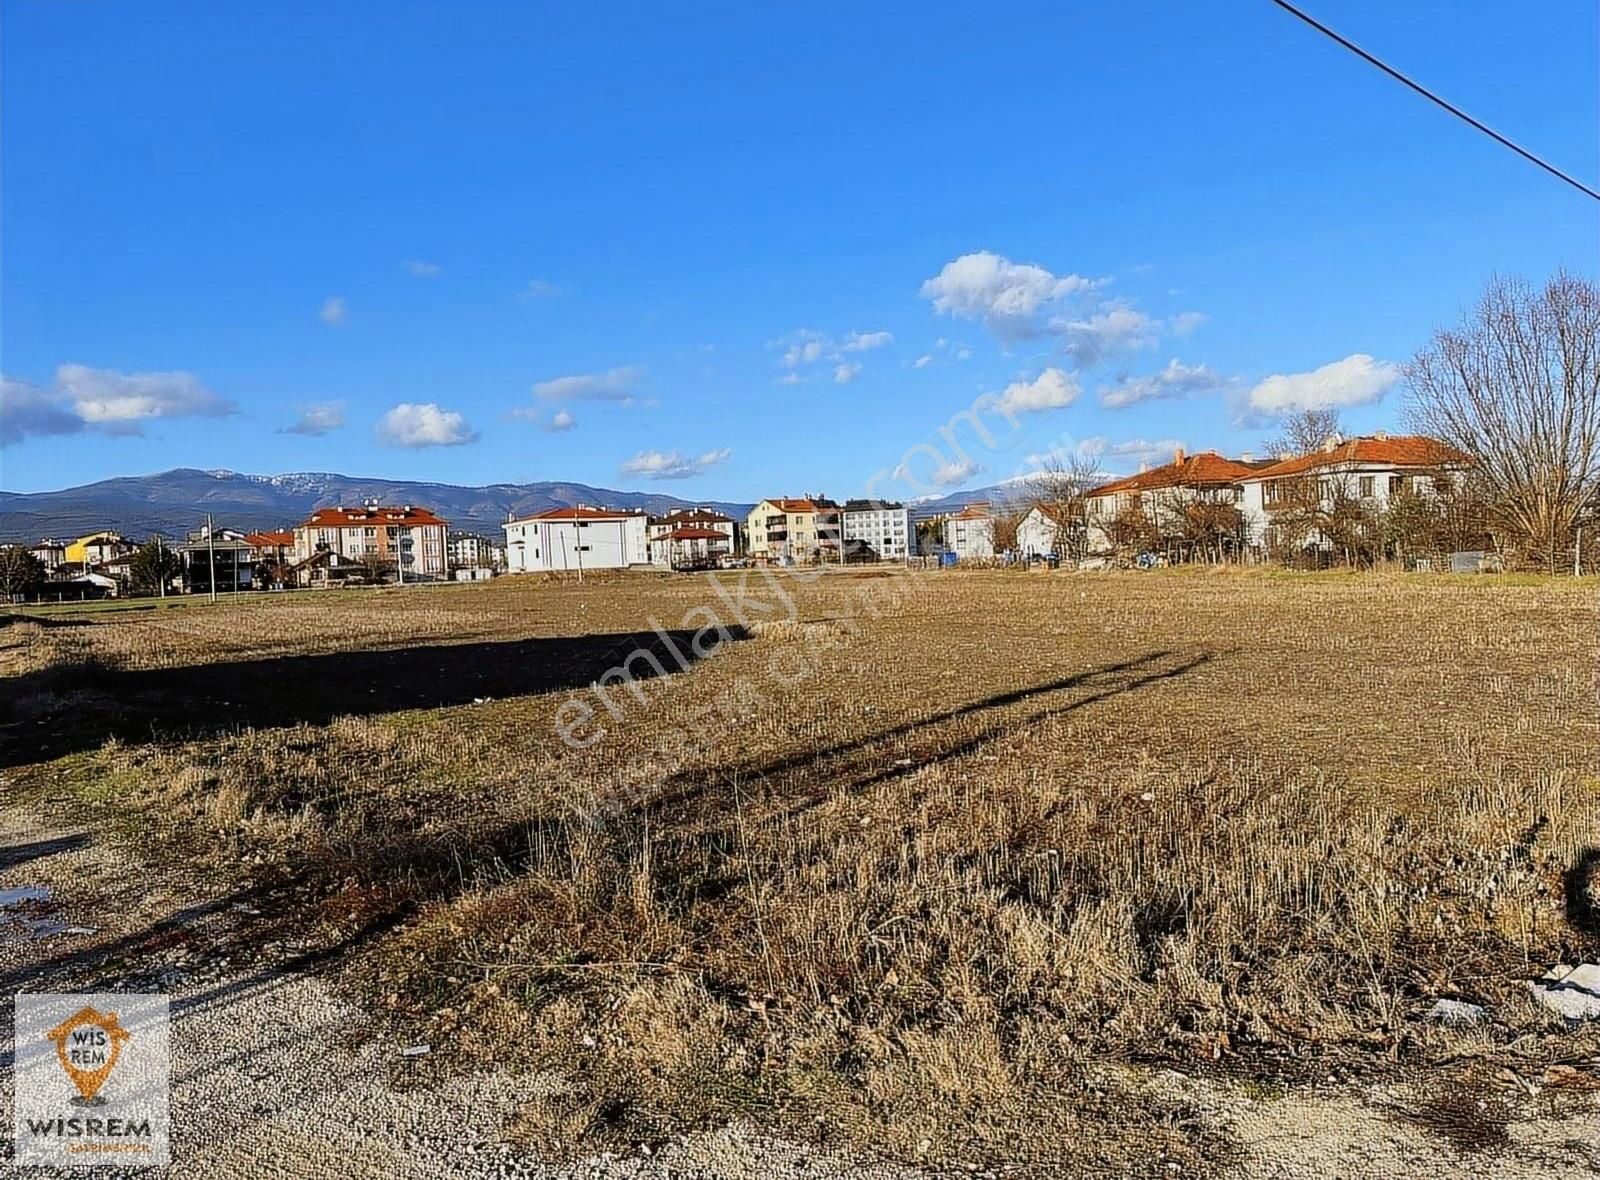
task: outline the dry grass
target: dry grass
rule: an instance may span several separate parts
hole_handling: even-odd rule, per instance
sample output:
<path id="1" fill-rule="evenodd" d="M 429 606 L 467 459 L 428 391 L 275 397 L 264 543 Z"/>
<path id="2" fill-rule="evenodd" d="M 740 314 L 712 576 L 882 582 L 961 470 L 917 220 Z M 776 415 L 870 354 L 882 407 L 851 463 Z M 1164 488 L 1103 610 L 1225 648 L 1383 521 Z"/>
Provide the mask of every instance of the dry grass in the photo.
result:
<path id="1" fill-rule="evenodd" d="M 1379 577 L 1302 578 L 1175 572 L 1156 575 L 939 575 L 782 580 L 797 617 L 763 617 L 713 658 L 599 709 L 578 749 L 554 737 L 563 703 L 583 688 L 474 700 L 464 685 L 440 684 L 438 708 L 385 708 L 368 684 L 349 683 L 349 715 L 267 727 L 144 735 L 15 775 L 23 785 L 63 773 L 197 846 L 417 908 L 406 923 L 345 967 L 379 1004 L 462 1053 L 556 1065 L 572 1084 L 531 1102 L 522 1135 L 555 1146 L 745 1115 L 863 1143 L 906 1159 L 1111 1167 L 1163 1155 L 1195 1168 L 1217 1153 L 1175 1108 L 1135 1098 L 1103 1081 L 1096 1061 L 1165 1057 L 1289 1076 L 1333 1055 L 1376 1069 L 1503 1053 L 1572 1053 L 1518 983 L 1555 961 L 1600 953 L 1586 869 L 1600 840 L 1593 591 L 1577 584 Z M 403 593 L 290 596 L 267 604 L 0 634 L 4 670 L 43 694 L 75 659 L 100 661 L 71 691 L 105 693 L 108 732 L 130 704 L 119 679 L 150 669 L 382 646 L 416 650 L 420 678 L 435 644 L 506 640 L 704 626 L 697 605 L 733 619 L 703 579 L 537 583 L 508 579 L 490 585 Z M 1493 1027 L 1443 1031 L 1419 1016 L 1440 995 L 1490 1004 Z"/>

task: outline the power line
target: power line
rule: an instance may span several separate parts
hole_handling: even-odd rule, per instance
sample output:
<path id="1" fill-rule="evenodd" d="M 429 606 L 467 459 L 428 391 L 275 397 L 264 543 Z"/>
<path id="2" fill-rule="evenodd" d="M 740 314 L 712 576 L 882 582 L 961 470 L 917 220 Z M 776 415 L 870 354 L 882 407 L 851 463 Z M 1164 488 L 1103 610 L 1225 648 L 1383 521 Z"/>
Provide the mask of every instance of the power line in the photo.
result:
<path id="1" fill-rule="evenodd" d="M 1271 0 L 1275 4 L 1411 89 L 1495 140 L 1504 146 L 1595 200 L 1600 201 L 1600 192 L 1570 175 L 1514 142 L 1386 63 L 1380 59 L 1285 0 Z"/>

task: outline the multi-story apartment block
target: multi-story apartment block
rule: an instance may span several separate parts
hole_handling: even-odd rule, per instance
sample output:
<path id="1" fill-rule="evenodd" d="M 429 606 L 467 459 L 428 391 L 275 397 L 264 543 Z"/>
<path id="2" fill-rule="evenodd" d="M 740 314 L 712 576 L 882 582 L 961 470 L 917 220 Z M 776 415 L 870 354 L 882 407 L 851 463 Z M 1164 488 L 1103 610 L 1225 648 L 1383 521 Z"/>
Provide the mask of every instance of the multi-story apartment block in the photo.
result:
<path id="1" fill-rule="evenodd" d="M 494 570 L 503 569 L 505 564 L 505 550 L 503 544 L 478 534 L 454 532 L 450 534 L 447 546 L 448 563 L 452 569 L 485 569 Z"/>
<path id="2" fill-rule="evenodd" d="M 447 523 L 427 509 L 410 505 L 386 507 L 370 501 L 361 508 L 338 507 L 315 510 L 309 518 L 294 529 L 294 553 L 297 563 L 328 553 L 339 564 L 375 560 L 394 566 L 402 579 L 446 577 Z"/>
<path id="3" fill-rule="evenodd" d="M 779 498 L 762 500 L 748 515 L 746 525 L 747 553 L 760 560 L 801 562 L 837 560 L 840 552 L 840 510 L 837 504 L 820 495 L 798 498 Z"/>
<path id="4" fill-rule="evenodd" d="M 916 536 L 909 512 L 902 504 L 859 500 L 846 501 L 842 511 L 843 536 L 846 542 L 861 542 L 882 560 L 900 561 L 916 553 Z"/>

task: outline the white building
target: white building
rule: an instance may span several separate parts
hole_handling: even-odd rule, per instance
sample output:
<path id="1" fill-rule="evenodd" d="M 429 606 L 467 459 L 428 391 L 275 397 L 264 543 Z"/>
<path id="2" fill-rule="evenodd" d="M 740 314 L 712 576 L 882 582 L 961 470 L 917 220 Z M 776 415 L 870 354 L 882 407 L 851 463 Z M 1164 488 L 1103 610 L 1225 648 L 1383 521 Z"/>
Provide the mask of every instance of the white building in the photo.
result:
<path id="1" fill-rule="evenodd" d="M 449 564 L 454 569 L 483 569 L 494 570 L 504 568 L 505 560 L 504 546 L 487 537 L 466 533 L 452 533 L 449 537 L 447 548 Z"/>
<path id="2" fill-rule="evenodd" d="M 970 504 L 944 521 L 944 541 L 946 549 L 957 556 L 958 560 L 991 558 L 995 556 L 993 519 L 988 504 Z"/>
<path id="3" fill-rule="evenodd" d="M 1043 505 L 1034 505 L 1019 523 L 1017 529 L 1017 543 L 1019 552 L 1026 558 L 1051 556 L 1057 554 L 1060 534 L 1060 527 L 1051 509 Z"/>
<path id="4" fill-rule="evenodd" d="M 1092 488 L 1085 496 L 1089 552 L 1106 554 L 1117 547 L 1116 536 L 1133 519 L 1144 520 L 1155 534 L 1163 535 L 1175 531 L 1186 507 L 1194 504 L 1242 505 L 1243 482 L 1268 466 L 1252 459 L 1231 460 L 1211 450 L 1190 455 L 1178 447 L 1173 462 Z"/>
<path id="5" fill-rule="evenodd" d="M 617 511 L 580 506 L 573 508 L 558 508 L 505 523 L 507 569 L 511 572 L 544 572 L 615 569 L 649 565 L 650 557 L 646 514 L 641 511 Z"/>
<path id="6" fill-rule="evenodd" d="M 1258 548 L 1271 546 L 1274 517 L 1286 511 L 1303 512 L 1309 504 L 1330 511 L 1339 501 L 1354 501 L 1378 515 L 1387 509 L 1392 499 L 1406 491 L 1426 496 L 1434 492 L 1437 480 L 1464 471 L 1468 457 L 1435 439 L 1419 436 L 1389 436 L 1381 432 L 1372 436 L 1347 439 L 1331 435 L 1320 451 L 1283 460 L 1253 472 L 1241 480 L 1241 504 L 1247 543 Z M 1313 534 L 1303 542 L 1312 548 L 1322 540 Z"/>
<path id="7" fill-rule="evenodd" d="M 684 530 L 700 530 L 720 533 L 726 540 L 726 552 L 730 554 L 738 550 L 738 526 L 734 519 L 707 507 L 702 506 L 691 509 L 680 509 L 661 517 L 651 519 L 648 528 L 649 537 L 652 543 L 665 539 L 674 532 Z"/>
<path id="8" fill-rule="evenodd" d="M 723 530 L 712 528 L 684 525 L 650 539 L 649 546 L 652 565 L 675 569 L 703 569 L 713 567 L 734 553 L 732 538 Z"/>
<path id="9" fill-rule="evenodd" d="M 863 500 L 849 500 L 842 508 L 842 526 L 845 543 L 853 541 L 867 545 L 881 560 L 900 561 L 916 553 L 916 537 L 908 509 L 901 504 Z"/>

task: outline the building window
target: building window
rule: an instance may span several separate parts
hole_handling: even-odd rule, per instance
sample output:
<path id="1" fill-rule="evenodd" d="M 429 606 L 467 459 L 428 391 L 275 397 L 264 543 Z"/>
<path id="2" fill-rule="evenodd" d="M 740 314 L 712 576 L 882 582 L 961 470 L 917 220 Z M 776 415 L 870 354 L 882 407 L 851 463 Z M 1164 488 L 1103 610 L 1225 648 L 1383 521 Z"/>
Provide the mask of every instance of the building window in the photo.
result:
<path id="1" fill-rule="evenodd" d="M 1358 491 L 1359 496 L 1364 499 L 1371 499 L 1375 494 L 1375 476 L 1359 476 Z"/>

